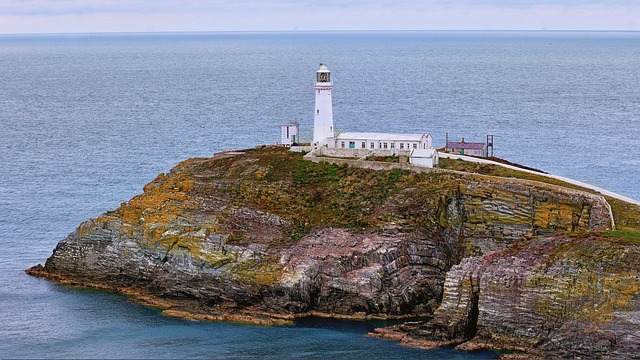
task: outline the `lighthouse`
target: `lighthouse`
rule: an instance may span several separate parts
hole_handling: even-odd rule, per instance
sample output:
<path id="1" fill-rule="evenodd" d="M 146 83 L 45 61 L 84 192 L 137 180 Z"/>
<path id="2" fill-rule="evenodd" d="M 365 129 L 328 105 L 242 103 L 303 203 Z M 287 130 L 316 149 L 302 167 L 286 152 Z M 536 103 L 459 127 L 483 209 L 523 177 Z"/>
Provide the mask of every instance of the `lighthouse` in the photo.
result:
<path id="1" fill-rule="evenodd" d="M 316 73 L 315 92 L 315 106 L 313 142 L 321 146 L 328 144 L 330 140 L 334 137 L 333 119 L 332 112 L 332 94 L 333 84 L 331 80 L 329 69 L 321 62 L 319 69 Z"/>

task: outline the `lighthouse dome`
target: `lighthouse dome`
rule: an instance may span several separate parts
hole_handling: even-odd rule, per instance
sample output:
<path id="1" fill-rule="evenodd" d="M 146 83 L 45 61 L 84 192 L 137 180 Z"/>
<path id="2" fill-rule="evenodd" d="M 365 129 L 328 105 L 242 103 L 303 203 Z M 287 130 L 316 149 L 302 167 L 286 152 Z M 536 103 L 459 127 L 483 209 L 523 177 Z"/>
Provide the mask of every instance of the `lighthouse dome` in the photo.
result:
<path id="1" fill-rule="evenodd" d="M 331 83 L 330 74 L 330 72 L 326 65 L 322 63 L 320 63 L 320 65 L 319 69 L 316 74 L 316 82 L 326 84 Z"/>

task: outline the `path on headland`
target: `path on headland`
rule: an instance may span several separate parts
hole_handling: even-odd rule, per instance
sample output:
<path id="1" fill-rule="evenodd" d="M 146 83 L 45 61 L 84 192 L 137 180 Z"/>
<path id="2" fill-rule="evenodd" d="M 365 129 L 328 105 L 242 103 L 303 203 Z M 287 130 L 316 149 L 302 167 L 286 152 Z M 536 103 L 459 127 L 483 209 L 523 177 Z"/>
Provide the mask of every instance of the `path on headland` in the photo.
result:
<path id="1" fill-rule="evenodd" d="M 609 191 L 593 185 L 568 178 L 556 175 L 543 173 L 530 170 L 485 159 L 461 155 L 449 154 L 451 153 L 438 152 L 439 158 L 460 159 L 466 161 L 478 163 L 482 163 L 500 166 L 511 169 L 556 179 L 562 181 L 585 188 L 596 191 L 604 195 L 608 196 L 630 203 L 637 205 L 640 205 L 640 201 Z"/>

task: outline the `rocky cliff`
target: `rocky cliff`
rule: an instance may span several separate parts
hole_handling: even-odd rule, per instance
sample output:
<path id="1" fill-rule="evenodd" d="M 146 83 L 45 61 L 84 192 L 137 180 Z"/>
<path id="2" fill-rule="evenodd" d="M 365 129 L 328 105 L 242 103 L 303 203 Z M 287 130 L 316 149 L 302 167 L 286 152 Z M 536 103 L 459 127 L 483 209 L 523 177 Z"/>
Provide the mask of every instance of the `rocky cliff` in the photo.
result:
<path id="1" fill-rule="evenodd" d="M 84 223 L 58 245 L 46 263 L 27 272 L 67 284 L 96 287 L 124 293 L 144 302 L 163 307 L 166 314 L 208 319 L 230 319 L 269 323 L 309 315 L 354 318 L 397 318 L 434 315 L 433 322 L 408 325 L 392 330 L 396 338 L 461 343 L 473 338 L 497 346 L 557 350 L 551 344 L 574 330 L 558 331 L 570 325 L 590 332 L 593 322 L 626 331 L 629 324 L 620 322 L 638 308 L 637 247 L 621 243 L 606 264 L 587 257 L 573 261 L 572 240 L 553 235 L 614 228 L 610 205 L 600 196 L 539 182 L 455 173 L 417 173 L 401 170 L 380 171 L 304 161 L 301 156 L 276 147 L 220 154 L 208 159 L 190 159 L 180 164 L 168 174 L 161 174 L 138 195 L 118 208 Z M 589 304 L 578 295 L 595 291 L 602 306 L 591 318 L 581 313 Z M 578 237 L 583 241 L 600 244 L 596 239 Z M 629 256 L 617 266 L 617 255 Z M 586 278 L 594 287 L 581 288 Z M 635 333 L 629 346 L 639 337 Z"/>
<path id="2" fill-rule="evenodd" d="M 425 346 L 452 346 L 459 345 L 459 349 L 496 348 L 519 350 L 542 357 L 636 358 L 640 352 L 640 277 L 637 270 L 640 259 L 640 242 L 593 234 L 585 235 L 542 237 L 523 240 L 506 250 L 493 252 L 480 257 L 467 258 L 448 272 L 444 287 L 444 297 L 432 320 L 377 330 L 376 335 Z"/>

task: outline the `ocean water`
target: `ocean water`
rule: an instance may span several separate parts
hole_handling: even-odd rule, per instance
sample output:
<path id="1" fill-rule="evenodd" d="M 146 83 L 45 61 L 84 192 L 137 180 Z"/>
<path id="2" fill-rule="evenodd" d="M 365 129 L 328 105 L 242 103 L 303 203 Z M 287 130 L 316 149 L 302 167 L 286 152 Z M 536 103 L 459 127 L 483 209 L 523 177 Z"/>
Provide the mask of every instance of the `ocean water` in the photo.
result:
<path id="1" fill-rule="evenodd" d="M 314 74 L 320 62 L 328 63 L 334 82 L 334 126 L 339 130 L 363 131 L 430 132 L 436 145 L 443 146 L 445 137 L 483 142 L 487 134 L 494 134 L 496 156 L 592 184 L 640 200 L 640 32 L 399 32 L 291 33 L 214 33 L 168 34 L 0 35 L 0 271 L 0 358 L 318 358 L 487 358 L 493 353 L 469 354 L 448 350 L 418 350 L 365 336 L 373 323 L 316 320 L 285 327 L 267 327 L 220 323 L 194 322 L 164 317 L 155 310 L 137 305 L 120 296 L 64 287 L 24 275 L 23 269 L 45 261 L 57 243 L 83 221 L 115 207 L 142 191 L 143 185 L 186 158 L 211 156 L 216 151 L 246 148 L 278 140 L 279 125 L 292 120 L 300 121 L 303 140 L 312 138 Z"/>

